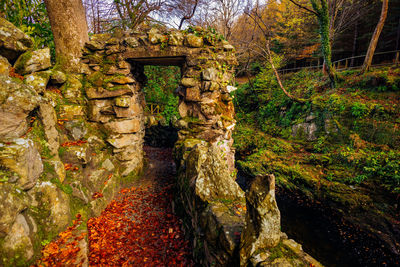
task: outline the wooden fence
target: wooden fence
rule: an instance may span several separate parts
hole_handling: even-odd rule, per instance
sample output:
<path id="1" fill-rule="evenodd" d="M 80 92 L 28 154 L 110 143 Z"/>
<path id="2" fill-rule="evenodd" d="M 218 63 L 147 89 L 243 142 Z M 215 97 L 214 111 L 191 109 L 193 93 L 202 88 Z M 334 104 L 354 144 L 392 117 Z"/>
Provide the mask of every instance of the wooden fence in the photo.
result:
<path id="1" fill-rule="evenodd" d="M 164 104 L 160 103 L 156 103 L 148 102 L 146 103 L 145 112 L 144 110 L 145 115 L 157 115 L 161 114 L 164 110 Z"/>
<path id="2" fill-rule="evenodd" d="M 387 66 L 396 65 L 396 66 L 400 65 L 400 50 L 391 51 L 376 53 L 375 52 L 371 66 L 377 67 L 378 66 Z M 362 55 L 360 56 L 350 57 L 338 60 L 332 63 L 337 71 L 341 71 L 361 68 L 362 66 L 366 55 Z M 314 69 L 319 70 L 317 69 L 322 69 L 323 65 L 321 64 L 319 59 L 317 65 L 312 65 L 313 62 L 310 63 L 310 66 L 305 66 L 301 67 L 293 68 L 282 69 L 278 70 L 279 73 L 284 74 L 292 72 L 296 72 L 304 69 L 308 69 L 310 70 Z"/>

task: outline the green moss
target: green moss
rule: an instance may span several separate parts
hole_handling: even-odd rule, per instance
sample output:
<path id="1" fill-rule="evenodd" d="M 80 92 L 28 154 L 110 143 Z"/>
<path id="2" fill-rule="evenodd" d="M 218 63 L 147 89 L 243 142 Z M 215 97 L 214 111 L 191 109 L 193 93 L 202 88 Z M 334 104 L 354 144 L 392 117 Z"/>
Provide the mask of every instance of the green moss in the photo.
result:
<path id="1" fill-rule="evenodd" d="M 28 60 L 30 60 L 32 57 L 32 51 L 28 51 L 26 52 L 20 56 L 14 65 L 15 69 L 17 73 L 21 73 L 23 71 L 26 64 Z"/>
<path id="2" fill-rule="evenodd" d="M 67 185 L 62 183 L 56 178 L 54 178 L 50 180 L 51 182 L 57 186 L 57 188 L 61 189 L 63 192 L 69 195 L 71 195 L 73 191 L 71 186 L 67 184 Z"/>

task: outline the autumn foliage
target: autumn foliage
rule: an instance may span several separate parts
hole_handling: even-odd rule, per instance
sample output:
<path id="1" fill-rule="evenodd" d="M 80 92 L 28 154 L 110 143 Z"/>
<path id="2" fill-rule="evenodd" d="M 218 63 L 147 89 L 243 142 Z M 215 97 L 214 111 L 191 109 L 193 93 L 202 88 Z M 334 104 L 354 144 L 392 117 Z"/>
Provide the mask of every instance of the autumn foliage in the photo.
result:
<path id="1" fill-rule="evenodd" d="M 76 262 L 80 248 L 78 245 L 78 242 L 85 238 L 86 234 L 85 232 L 80 233 L 76 231 L 79 226 L 82 222 L 81 215 L 77 214 L 72 226 L 68 227 L 67 230 L 59 234 L 56 240 L 52 242 L 45 246 L 42 250 L 42 257 L 35 266 L 79 266 L 83 264 L 83 262 Z"/>
<path id="2" fill-rule="evenodd" d="M 181 224 L 177 218 L 172 212 L 170 202 L 172 196 L 170 186 L 167 186 L 158 192 L 153 192 L 149 187 L 124 189 L 120 193 L 120 198 L 112 201 L 99 217 L 90 219 L 88 223 L 89 235 L 89 261 L 91 266 L 103 265 L 122 266 L 189 266 L 193 265 L 190 259 L 189 243 L 184 239 L 181 229 Z"/>

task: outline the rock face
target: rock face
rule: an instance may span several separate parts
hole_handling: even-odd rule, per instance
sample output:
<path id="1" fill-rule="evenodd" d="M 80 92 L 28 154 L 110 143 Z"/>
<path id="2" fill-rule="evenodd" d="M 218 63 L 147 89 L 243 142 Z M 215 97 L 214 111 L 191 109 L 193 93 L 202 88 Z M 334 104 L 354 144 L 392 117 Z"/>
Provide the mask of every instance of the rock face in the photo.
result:
<path id="1" fill-rule="evenodd" d="M 50 55 L 50 49 L 48 48 L 38 50 L 26 52 L 20 56 L 17 60 L 14 65 L 15 71 L 22 75 L 23 75 L 47 69 L 51 66 Z"/>
<path id="2" fill-rule="evenodd" d="M 259 176 L 253 181 L 249 191 L 246 194 L 246 204 L 247 208 L 246 221 L 246 225 L 242 233 L 240 254 L 241 258 L 241 266 L 247 266 L 249 258 L 257 251 L 275 247 L 279 242 L 281 238 L 280 223 L 280 213 L 275 198 L 275 178 L 273 174 L 268 176 Z"/>
<path id="3" fill-rule="evenodd" d="M 0 54 L 7 58 L 8 60 L 12 62 L 16 60 L 18 56 L 32 47 L 33 43 L 31 38 L 16 27 L 13 24 L 2 18 L 0 18 Z"/>
<path id="4" fill-rule="evenodd" d="M 39 153 L 35 147 L 32 141 L 28 139 L 16 139 L 13 143 L 9 143 L 7 145 L 0 143 L 0 165 L 8 170 L 13 172 L 18 175 L 17 183 L 23 190 L 27 190 L 31 188 L 35 185 L 38 178 L 43 171 L 43 166 L 41 158 Z"/>
<path id="5" fill-rule="evenodd" d="M 227 164 L 224 158 L 223 150 L 214 145 L 210 146 L 204 143 L 200 143 L 194 147 L 189 156 L 186 165 L 186 179 L 195 184 L 196 195 L 200 197 L 204 201 L 215 199 L 226 199 L 239 200 L 244 198 L 244 194 L 236 182 L 232 179 L 232 175 L 229 173 Z"/>
<path id="6" fill-rule="evenodd" d="M 244 193 L 239 187 L 228 172 L 228 166 L 221 156 L 221 150 L 217 147 L 213 146 L 206 142 L 198 139 L 188 139 L 178 143 L 175 148 L 175 155 L 179 169 L 177 184 L 179 189 L 177 193 L 177 205 L 184 210 L 186 214 L 190 219 L 192 225 L 186 225 L 189 231 L 193 231 L 190 229 L 197 229 L 193 234 L 195 248 L 198 252 L 197 261 L 204 266 L 225 266 L 238 260 L 236 252 L 238 248 L 241 229 L 243 228 L 244 222 Z"/>
<path id="7" fill-rule="evenodd" d="M 37 106 L 40 101 L 40 98 L 34 90 L 30 87 L 14 80 L 7 76 L 0 76 L 0 140 L 17 138 L 23 135 L 27 129 L 27 117 L 30 111 L 32 111 Z"/>
<path id="8" fill-rule="evenodd" d="M 18 189 L 15 185 L 8 183 L 0 183 L 0 188 L 1 192 L 0 197 L 0 237 L 3 237 L 8 234 L 19 213 L 27 208 L 29 203 L 29 198 Z"/>
<path id="9" fill-rule="evenodd" d="M 14 256 L 14 251 L 22 251 L 22 254 L 19 255 L 19 257 L 23 257 L 19 260 L 27 260 L 32 258 L 34 254 L 34 250 L 32 242 L 30 236 L 30 229 L 28 224 L 25 218 L 22 214 L 19 214 L 16 219 L 10 231 L 4 240 L 4 247 L 3 245 L 4 252 L 10 256 Z"/>

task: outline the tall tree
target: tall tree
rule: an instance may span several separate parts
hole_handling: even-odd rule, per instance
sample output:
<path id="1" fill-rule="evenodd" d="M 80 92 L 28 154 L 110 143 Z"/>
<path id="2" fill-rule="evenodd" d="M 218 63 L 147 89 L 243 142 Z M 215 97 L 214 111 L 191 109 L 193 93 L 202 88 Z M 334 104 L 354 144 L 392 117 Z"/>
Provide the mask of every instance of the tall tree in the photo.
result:
<path id="1" fill-rule="evenodd" d="M 387 17 L 388 9 L 388 4 L 389 0 L 383 0 L 380 18 L 370 42 L 366 56 L 364 62 L 361 72 L 362 73 L 366 72 L 370 67 L 372 62 L 373 56 L 378 43 L 379 37 L 382 31 Z"/>
<path id="2" fill-rule="evenodd" d="M 72 72 L 80 72 L 80 64 L 79 64 L 82 48 L 88 40 L 88 31 L 84 8 L 81 0 L 44 0 L 49 17 L 52 31 L 53 32 L 57 58 L 57 60 L 65 70 Z"/>
<path id="3" fill-rule="evenodd" d="M 147 19 L 148 19 L 151 12 L 160 11 L 162 7 L 164 7 L 166 0 L 113 0 L 114 5 L 117 12 L 122 22 L 122 26 L 125 28 L 135 29 Z"/>
<path id="4" fill-rule="evenodd" d="M 331 30 L 330 25 L 330 16 L 329 11 L 328 0 L 310 0 L 312 8 L 306 7 L 308 6 L 303 5 L 296 1 L 290 0 L 295 5 L 312 13 L 317 17 L 319 25 L 319 31 L 321 42 L 321 47 L 324 60 L 324 66 L 327 73 L 329 77 L 332 89 L 336 87 L 336 74 L 332 64 L 332 50 L 330 34 Z"/>

